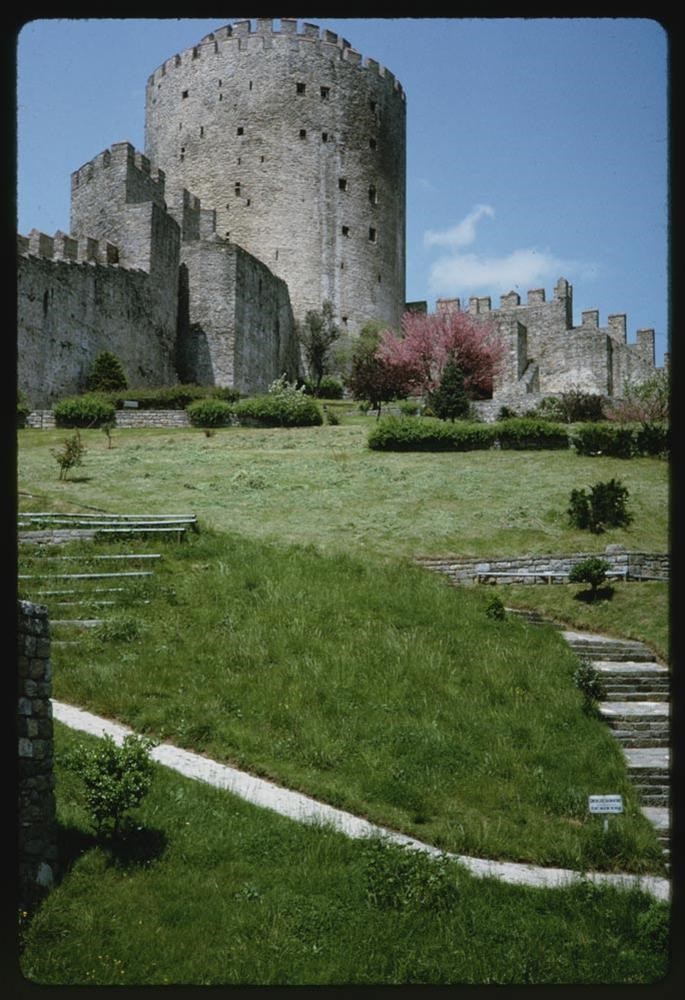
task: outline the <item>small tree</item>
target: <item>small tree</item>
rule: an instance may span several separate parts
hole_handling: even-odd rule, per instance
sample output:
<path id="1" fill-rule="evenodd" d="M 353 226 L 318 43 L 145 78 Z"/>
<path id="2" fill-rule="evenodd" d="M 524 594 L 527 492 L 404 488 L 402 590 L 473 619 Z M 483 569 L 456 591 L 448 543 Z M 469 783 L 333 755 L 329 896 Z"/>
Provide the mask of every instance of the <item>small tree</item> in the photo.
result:
<path id="1" fill-rule="evenodd" d="M 333 344 L 340 338 L 341 332 L 334 320 L 333 304 L 327 300 L 323 303 L 321 311 L 310 310 L 306 314 L 304 323 L 297 326 L 297 337 L 302 347 L 310 376 L 314 383 L 314 395 L 318 395 L 322 378 L 327 371 L 328 355 Z"/>
<path id="2" fill-rule="evenodd" d="M 128 382 L 122 365 L 118 358 L 112 352 L 104 351 L 97 355 L 91 367 L 86 380 L 86 386 L 89 391 L 118 391 L 128 389 Z"/>
<path id="3" fill-rule="evenodd" d="M 464 376 L 462 370 L 452 356 L 444 366 L 438 387 L 428 395 L 428 405 L 437 418 L 453 420 L 468 417 L 470 407 L 464 384 Z"/>
<path id="4" fill-rule="evenodd" d="M 628 489 L 619 481 L 613 479 L 605 483 L 597 483 L 591 487 L 589 495 L 584 489 L 571 491 L 568 513 L 570 522 L 575 528 L 588 529 L 594 533 L 601 533 L 608 527 L 620 527 L 628 525 L 633 519 L 626 506 L 629 495 Z"/>
<path id="5" fill-rule="evenodd" d="M 368 400 L 372 408 L 377 410 L 377 418 L 380 417 L 382 403 L 408 396 L 410 381 L 408 370 L 401 365 L 389 362 L 378 352 L 379 334 L 371 328 L 361 332 L 353 353 L 350 373 L 347 379 L 347 386 L 355 400 Z"/>
<path id="6" fill-rule="evenodd" d="M 588 583 L 590 586 L 590 594 L 591 600 L 596 599 L 598 588 L 605 582 L 609 564 L 604 560 L 598 558 L 592 557 L 576 564 L 571 569 L 569 575 L 569 581 L 572 583 Z"/>
<path id="7" fill-rule="evenodd" d="M 154 769 L 150 754 L 153 742 L 146 738 L 130 734 L 125 737 L 121 746 L 117 745 L 111 736 L 107 735 L 93 748 L 83 744 L 76 747 L 66 758 L 65 762 L 68 767 L 78 773 L 85 785 L 86 803 L 98 835 L 107 832 L 117 833 L 127 810 L 138 806 L 151 787 Z"/>
<path id="8" fill-rule="evenodd" d="M 82 442 L 78 429 L 73 436 L 64 440 L 62 447 L 59 451 L 53 449 L 52 452 L 56 459 L 60 467 L 59 480 L 67 480 L 69 471 L 74 467 L 82 464 L 82 457 L 86 450 Z"/>

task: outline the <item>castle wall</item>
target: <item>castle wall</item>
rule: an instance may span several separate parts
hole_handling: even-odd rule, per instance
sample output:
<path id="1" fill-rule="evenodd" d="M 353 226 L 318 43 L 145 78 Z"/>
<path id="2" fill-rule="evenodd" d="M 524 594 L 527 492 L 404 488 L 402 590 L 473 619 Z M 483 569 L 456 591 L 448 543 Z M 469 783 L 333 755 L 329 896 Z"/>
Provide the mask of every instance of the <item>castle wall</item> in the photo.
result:
<path id="1" fill-rule="evenodd" d="M 166 62 L 149 77 L 146 96 L 146 154 L 163 168 L 170 199 L 185 187 L 216 211 L 217 234 L 243 247 L 288 283 L 296 318 L 302 320 L 308 309 L 319 309 L 326 298 L 333 302 L 337 320 L 351 333 L 372 317 L 398 328 L 404 303 L 405 239 L 405 103 L 403 91 L 391 73 L 353 50 L 344 39 L 308 24 L 298 33 L 295 19 L 281 19 L 281 31 L 274 31 L 271 19 L 258 19 L 255 31 L 248 21 L 224 27 Z"/>
<path id="2" fill-rule="evenodd" d="M 285 372 L 293 378 L 298 369 L 293 317 L 286 285 L 259 261 L 235 245 L 219 240 L 187 242 L 182 245 L 181 302 L 178 361 L 181 380 L 234 387 L 245 393 L 265 391 L 273 380 Z"/>
<path id="3" fill-rule="evenodd" d="M 18 343 L 18 384 L 32 407 L 49 407 L 60 397 L 83 390 L 86 376 L 97 355 L 105 349 L 119 356 L 131 387 L 174 383 L 176 379 L 173 363 L 175 331 L 175 304 L 173 324 L 161 325 L 158 300 L 147 274 L 102 264 L 55 260 L 21 253 L 17 267 Z"/>

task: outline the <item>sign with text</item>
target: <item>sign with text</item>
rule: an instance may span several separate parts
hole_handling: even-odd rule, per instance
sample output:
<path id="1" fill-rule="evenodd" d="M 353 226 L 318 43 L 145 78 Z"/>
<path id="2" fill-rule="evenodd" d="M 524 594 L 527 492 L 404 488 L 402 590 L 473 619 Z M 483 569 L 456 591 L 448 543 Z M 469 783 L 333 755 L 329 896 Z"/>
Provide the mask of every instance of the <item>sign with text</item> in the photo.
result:
<path id="1" fill-rule="evenodd" d="M 616 794 L 614 795 L 590 795 L 588 798 L 588 807 L 590 813 L 623 813 L 623 803 L 621 795 Z"/>

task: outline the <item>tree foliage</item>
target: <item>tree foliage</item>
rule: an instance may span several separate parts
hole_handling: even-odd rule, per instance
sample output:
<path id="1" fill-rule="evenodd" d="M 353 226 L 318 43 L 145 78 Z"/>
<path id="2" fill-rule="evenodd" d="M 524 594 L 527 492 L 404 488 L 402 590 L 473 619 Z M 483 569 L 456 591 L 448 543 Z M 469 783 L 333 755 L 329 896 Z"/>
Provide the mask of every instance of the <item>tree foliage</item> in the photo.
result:
<path id="1" fill-rule="evenodd" d="M 410 382 L 409 373 L 404 366 L 391 363 L 380 355 L 379 350 L 381 335 L 377 330 L 370 326 L 362 330 L 353 351 L 350 373 L 347 378 L 347 386 L 356 400 L 368 400 L 372 408 L 377 410 L 380 417 L 382 403 L 399 398 L 408 396 Z"/>
<path id="2" fill-rule="evenodd" d="M 330 350 L 333 344 L 340 338 L 341 332 L 334 319 L 334 312 L 332 302 L 325 300 L 320 311 L 312 310 L 307 312 L 303 323 L 297 325 L 297 336 L 303 350 L 310 377 L 314 383 L 315 395 L 318 395 L 322 378 L 327 372 L 328 359 Z"/>
<path id="3" fill-rule="evenodd" d="M 616 402 L 607 414 L 609 419 L 624 422 L 665 422 L 669 420 L 670 410 L 670 371 L 667 363 L 662 369 L 657 369 L 652 375 L 640 382 L 629 380 L 625 381 L 622 398 Z"/>
<path id="4" fill-rule="evenodd" d="M 491 324 L 476 320 L 466 312 L 428 314 L 405 313 L 402 322 L 402 335 L 398 337 L 389 330 L 383 333 L 378 350 L 379 357 L 390 366 L 398 369 L 409 382 L 410 387 L 423 393 L 433 392 L 439 385 L 445 365 L 452 359 L 463 373 L 466 395 L 471 399 L 489 398 L 492 394 L 494 378 L 505 354 L 505 344 Z"/>
<path id="5" fill-rule="evenodd" d="M 128 382 L 122 365 L 118 358 L 112 352 L 104 351 L 98 354 L 93 363 L 86 379 L 86 386 L 88 390 L 93 392 L 100 391 L 104 392 L 124 390 L 128 388 Z"/>
<path id="6" fill-rule="evenodd" d="M 438 386 L 428 395 L 428 405 L 435 416 L 441 419 L 452 420 L 468 417 L 470 408 L 469 402 L 465 388 L 463 372 L 452 356 L 446 363 L 443 369 Z"/>

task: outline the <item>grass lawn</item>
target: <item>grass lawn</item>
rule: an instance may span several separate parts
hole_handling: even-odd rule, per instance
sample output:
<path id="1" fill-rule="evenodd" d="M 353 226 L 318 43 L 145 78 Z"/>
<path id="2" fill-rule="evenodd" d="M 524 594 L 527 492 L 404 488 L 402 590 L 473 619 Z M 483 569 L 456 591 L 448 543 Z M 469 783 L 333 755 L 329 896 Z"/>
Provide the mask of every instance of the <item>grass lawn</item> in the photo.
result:
<path id="1" fill-rule="evenodd" d="M 98 842 L 90 831 L 77 776 L 59 767 L 62 755 L 78 738 L 57 725 L 60 843 L 69 869 L 28 926 L 20 968 L 30 982 L 47 986 L 246 985 L 575 984 L 656 983 L 667 973 L 667 906 L 640 893 L 597 888 L 587 882 L 568 889 L 529 889 L 473 878 L 455 863 L 442 864 L 375 841 L 354 842 L 328 829 L 302 826 L 158 766 L 150 794 L 134 815 L 135 826 L 116 842 Z"/>
<path id="2" fill-rule="evenodd" d="M 101 431 L 83 431 L 86 459 L 61 483 L 53 452 L 71 431 L 19 431 L 18 467 L 20 510 L 197 513 L 202 531 L 182 544 L 125 543 L 71 546 L 72 554 L 161 551 L 152 582 L 135 585 L 100 627 L 70 646 L 53 645 L 54 697 L 125 722 L 136 730 L 236 765 L 457 853 L 575 868 L 664 873 L 654 830 L 640 813 L 620 748 L 603 722 L 585 711 L 573 678 L 576 661 L 556 630 L 485 614 L 494 592 L 510 605 L 535 607 L 572 626 L 646 640 L 664 658 L 668 647 L 667 586 L 617 583 L 612 601 L 590 605 L 576 598 L 581 586 L 457 588 L 411 563 L 418 555 L 488 556 L 602 551 L 610 541 L 641 551 L 668 551 L 668 465 L 655 459 L 581 458 L 571 452 L 374 453 L 364 445 L 374 418 L 353 414 L 336 426 L 294 430 L 114 431 L 112 449 Z M 214 984 L 651 982 L 664 973 L 666 911 L 639 894 L 593 889 L 529 890 L 473 879 L 453 866 L 445 873 L 417 858 L 413 872 L 398 855 L 282 819 L 159 769 L 153 791 L 137 812 L 139 832 L 110 846 L 89 835 L 77 780 L 59 769 L 57 795 L 63 849 L 74 862 L 28 927 L 22 968 L 31 981 L 64 984 Z M 566 525 L 569 491 L 613 478 L 629 487 L 632 524 L 595 536 Z M 626 809 L 604 836 L 600 818 L 587 816 L 587 794 L 622 793 Z M 32 550 L 31 572 L 45 568 L 44 552 Z M 57 726 L 58 750 L 78 738 Z"/>
<path id="3" fill-rule="evenodd" d="M 200 430 L 115 430 L 111 450 L 101 430 L 81 432 L 87 451 L 83 465 L 73 470 L 71 480 L 57 482 L 58 466 L 51 452 L 72 432 L 21 430 L 18 464 L 20 500 L 29 509 L 75 509 L 89 505 L 110 512 L 195 512 L 207 526 L 277 542 L 311 543 L 331 551 L 359 550 L 369 555 L 391 558 L 454 554 L 465 556 L 587 551 L 601 552 L 609 541 L 642 551 L 668 551 L 668 463 L 653 459 L 585 458 L 570 452 L 533 452 L 493 451 L 447 454 L 371 452 L 364 443 L 374 417 L 354 417 L 354 423 L 314 428 L 278 429 L 227 428 L 208 437 Z M 598 536 L 570 528 L 565 521 L 570 491 L 616 477 L 628 487 L 633 524 Z"/>

